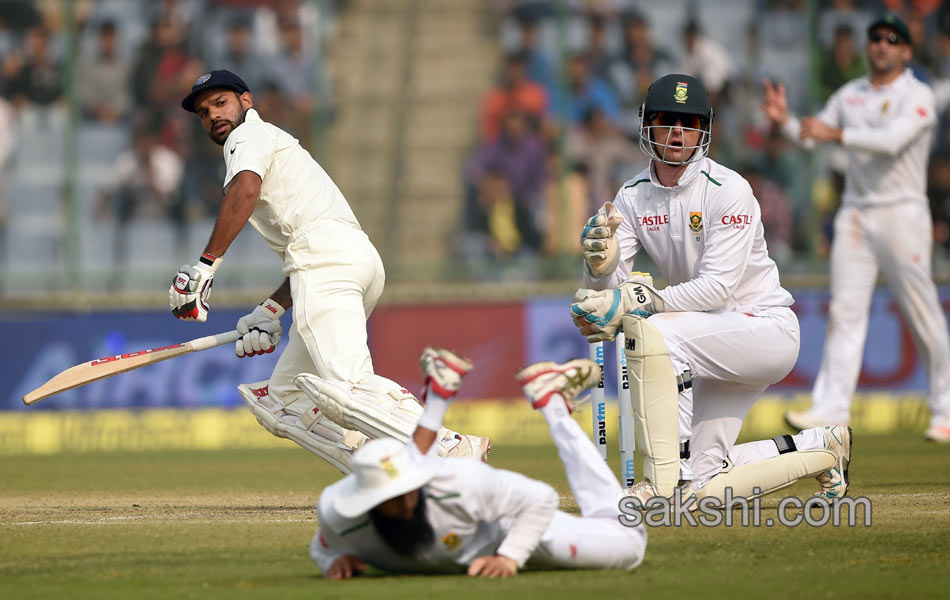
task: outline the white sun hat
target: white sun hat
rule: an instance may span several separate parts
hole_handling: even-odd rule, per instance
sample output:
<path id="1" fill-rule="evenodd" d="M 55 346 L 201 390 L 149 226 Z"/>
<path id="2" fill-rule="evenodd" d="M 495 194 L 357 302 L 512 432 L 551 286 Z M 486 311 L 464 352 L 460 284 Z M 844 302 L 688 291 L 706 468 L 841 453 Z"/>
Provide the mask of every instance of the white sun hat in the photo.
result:
<path id="1" fill-rule="evenodd" d="M 337 484 L 337 493 L 334 499 L 334 507 L 338 513 L 344 517 L 351 518 L 365 513 L 382 503 L 393 498 L 420 488 L 433 478 L 441 466 L 441 461 L 430 459 L 414 460 L 408 453 L 405 444 L 393 439 L 370 440 L 352 455 L 351 464 L 352 473 L 348 475 Z"/>

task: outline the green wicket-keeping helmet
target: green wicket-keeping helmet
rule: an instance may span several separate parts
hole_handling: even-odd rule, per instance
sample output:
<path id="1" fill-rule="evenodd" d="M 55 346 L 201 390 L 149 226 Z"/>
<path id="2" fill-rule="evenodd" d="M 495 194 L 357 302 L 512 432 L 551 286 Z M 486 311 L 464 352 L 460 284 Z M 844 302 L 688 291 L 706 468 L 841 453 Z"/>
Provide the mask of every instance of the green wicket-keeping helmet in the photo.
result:
<path id="1" fill-rule="evenodd" d="M 695 162 L 705 157 L 708 153 L 711 137 L 711 126 L 713 114 L 707 90 L 696 78 L 681 74 L 669 74 L 658 79 L 651 84 L 640 110 L 641 123 L 640 128 L 640 148 L 650 158 L 672 165 L 680 165 Z M 667 151 L 674 146 L 668 143 L 674 123 L 674 116 L 681 116 L 680 125 L 684 134 L 688 131 L 699 131 L 700 135 L 696 145 L 685 146 L 682 160 L 675 161 L 666 158 Z M 658 117 L 661 123 L 655 123 Z"/>

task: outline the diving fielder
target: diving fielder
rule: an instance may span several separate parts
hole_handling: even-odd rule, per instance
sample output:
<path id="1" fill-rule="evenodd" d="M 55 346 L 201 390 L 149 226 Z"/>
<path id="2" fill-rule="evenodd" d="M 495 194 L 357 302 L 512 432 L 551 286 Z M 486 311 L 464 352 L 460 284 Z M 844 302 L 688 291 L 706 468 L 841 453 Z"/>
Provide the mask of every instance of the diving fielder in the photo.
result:
<path id="1" fill-rule="evenodd" d="M 266 353 L 276 350 L 282 334 L 281 315 L 292 306 L 293 316 L 288 343 L 268 381 L 238 386 L 246 402 L 260 423 L 274 435 L 289 438 L 347 474 L 351 453 L 369 438 L 392 437 L 407 441 L 422 410 L 414 396 L 397 383 L 375 374 L 367 344 L 366 322 L 384 287 L 384 269 L 381 260 L 337 186 L 294 137 L 262 119 L 253 107 L 252 95 L 240 77 L 223 69 L 201 74 L 181 106 L 197 115 L 212 140 L 222 146 L 226 168 L 223 202 L 207 246 L 195 266 L 182 265 L 168 293 L 173 314 L 182 320 L 206 321 L 212 279 L 225 252 L 247 221 L 255 228 L 283 261 L 284 283 L 268 299 L 238 321 L 236 328 L 244 336 L 235 343 L 238 358 Z M 461 435 L 442 429 L 436 446 L 441 454 L 485 459 L 490 443 L 488 438 Z M 333 387 L 337 404 L 318 412 L 310 396 L 315 385 Z"/>
<path id="2" fill-rule="evenodd" d="M 707 158 L 713 115 L 706 90 L 696 78 L 675 74 L 662 77 L 651 84 L 641 110 L 640 147 L 651 159 L 649 167 L 628 182 L 589 221 L 582 234 L 586 289 L 579 290 L 570 309 L 576 325 L 589 341 L 612 339 L 623 327 L 637 440 L 644 457 L 644 479 L 626 492 L 644 503 L 653 496 L 671 497 L 679 476 L 679 395 L 688 403 L 686 382 L 693 384 L 690 447 L 691 484 L 686 494 L 723 500 L 726 488 L 732 488 L 733 495 L 749 498 L 788 486 L 803 477 L 817 476 L 821 484 L 820 494 L 829 499 L 846 494 L 851 437 L 847 427 L 818 427 L 788 436 L 734 446 L 744 418 L 761 393 L 791 371 L 799 352 L 799 324 L 791 308 L 793 297 L 781 286 L 776 264 L 768 257 L 759 207 L 748 183 L 738 174 Z M 669 285 L 658 291 L 637 277 L 624 281 L 641 249 L 650 256 Z"/>
<path id="3" fill-rule="evenodd" d="M 545 417 L 582 515 L 577 516 L 558 511 L 559 496 L 550 485 L 470 460 L 434 457 L 431 447 L 451 398 L 473 364 L 447 350 L 427 348 L 420 361 L 427 383 L 425 410 L 408 446 L 392 440 L 371 441 L 353 455 L 353 473 L 324 490 L 316 507 L 319 529 L 310 546 L 311 558 L 328 579 L 346 579 L 362 573 L 368 564 L 393 573 L 467 573 L 472 576 L 509 577 L 527 563 L 541 567 L 633 569 L 643 561 L 647 535 L 644 526 L 626 527 L 619 522 L 618 502 L 624 497 L 622 488 L 589 439 L 569 413 L 579 393 L 599 382 L 601 369 L 591 360 L 579 359 L 560 365 L 550 362 L 537 363 L 520 371 L 516 376 L 532 406 Z"/>
<path id="4" fill-rule="evenodd" d="M 931 276 L 933 233 L 926 188 L 928 157 L 937 116 L 934 92 L 904 67 L 913 54 L 908 26 L 896 15 L 885 15 L 870 24 L 866 51 L 870 74 L 847 83 L 833 95 L 819 114 L 799 120 L 789 115 L 783 86 L 766 83 L 762 111 L 792 139 L 811 147 L 816 142 L 838 142 L 849 152 L 845 188 L 835 220 L 830 259 L 830 303 L 824 352 L 813 391 L 813 407 L 806 412 L 787 412 L 786 419 L 793 428 L 802 429 L 821 423 L 849 423 L 851 403 L 859 375 L 868 324 L 871 298 L 879 271 L 895 297 L 909 328 L 929 381 L 928 403 L 932 414 L 926 439 L 950 443 L 950 339 L 947 322 Z"/>

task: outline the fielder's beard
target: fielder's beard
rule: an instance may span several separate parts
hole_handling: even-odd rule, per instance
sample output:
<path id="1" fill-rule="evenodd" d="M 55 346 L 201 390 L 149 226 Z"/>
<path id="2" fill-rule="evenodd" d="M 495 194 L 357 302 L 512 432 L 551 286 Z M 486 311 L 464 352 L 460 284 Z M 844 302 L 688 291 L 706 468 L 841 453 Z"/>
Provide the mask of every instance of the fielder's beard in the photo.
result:
<path id="1" fill-rule="evenodd" d="M 376 507 L 369 512 L 370 518 L 377 532 L 388 547 L 399 555 L 416 557 L 433 544 L 435 535 L 432 527 L 426 517 L 426 500 L 424 490 L 420 488 L 418 502 L 410 519 L 406 520 L 384 516 Z"/>

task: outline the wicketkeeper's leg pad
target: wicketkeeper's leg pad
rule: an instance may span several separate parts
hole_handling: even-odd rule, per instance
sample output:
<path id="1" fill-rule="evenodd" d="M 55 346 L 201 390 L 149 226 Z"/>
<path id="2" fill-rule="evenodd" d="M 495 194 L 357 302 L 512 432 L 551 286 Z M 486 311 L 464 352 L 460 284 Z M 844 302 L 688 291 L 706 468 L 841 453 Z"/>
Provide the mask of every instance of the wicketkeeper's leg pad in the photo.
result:
<path id="1" fill-rule="evenodd" d="M 240 384 L 238 389 L 249 408 L 261 425 L 276 437 L 289 439 L 314 454 L 322 458 L 345 474 L 350 473 L 350 458 L 353 451 L 363 445 L 367 437 L 355 431 L 347 431 L 328 419 L 309 411 L 311 417 L 304 419 L 302 414 L 295 414 L 289 410 L 276 398 L 269 395 L 267 381 L 250 384 Z"/>
<path id="2" fill-rule="evenodd" d="M 666 344 L 661 334 L 647 319 L 632 315 L 623 317 L 623 330 L 626 338 L 625 349 L 629 379 L 629 388 L 634 415 L 636 438 L 643 455 L 643 474 L 653 485 L 657 494 L 667 497 L 671 496 L 679 478 L 679 392 L 676 377 Z"/>
<path id="3" fill-rule="evenodd" d="M 736 467 L 727 461 L 727 467 L 707 483 L 702 489 L 692 490 L 698 500 L 707 497 L 714 497 L 721 503 L 725 501 L 725 489 L 732 488 L 732 498 L 741 497 L 751 499 L 769 494 L 791 485 L 803 478 L 815 476 L 832 468 L 838 463 L 834 453 L 828 450 L 817 450 L 803 450 L 785 453 L 778 456 Z"/>

